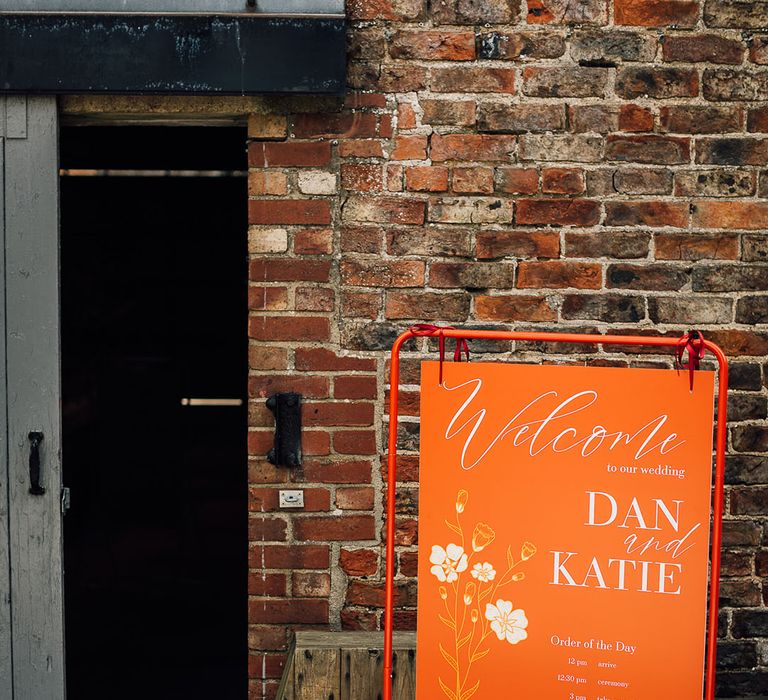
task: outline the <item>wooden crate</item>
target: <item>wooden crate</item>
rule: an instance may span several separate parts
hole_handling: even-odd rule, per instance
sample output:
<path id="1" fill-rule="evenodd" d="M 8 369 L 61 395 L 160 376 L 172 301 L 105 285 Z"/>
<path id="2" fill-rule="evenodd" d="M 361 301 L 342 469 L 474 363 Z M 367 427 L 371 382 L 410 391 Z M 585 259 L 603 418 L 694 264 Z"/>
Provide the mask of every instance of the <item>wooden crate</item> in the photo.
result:
<path id="1" fill-rule="evenodd" d="M 382 696 L 383 647 L 383 632 L 344 632 L 300 631 L 295 634 L 276 700 L 379 700 Z M 415 696 L 415 632 L 399 632 L 394 634 L 393 687 L 393 697 L 397 700 L 412 700 Z"/>

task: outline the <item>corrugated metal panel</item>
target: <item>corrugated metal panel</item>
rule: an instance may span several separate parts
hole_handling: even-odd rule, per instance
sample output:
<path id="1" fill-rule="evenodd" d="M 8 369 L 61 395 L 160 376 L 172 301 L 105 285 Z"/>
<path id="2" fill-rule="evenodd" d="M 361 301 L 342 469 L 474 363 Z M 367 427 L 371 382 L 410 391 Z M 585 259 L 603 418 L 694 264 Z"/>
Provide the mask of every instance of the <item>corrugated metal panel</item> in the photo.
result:
<path id="1" fill-rule="evenodd" d="M 0 12 L 46 12 L 69 13 L 85 12 L 102 13 L 183 13 L 202 14 L 239 13 L 290 14 L 344 14 L 344 0 L 251 0 L 251 4 L 246 0 L 0 0 Z"/>

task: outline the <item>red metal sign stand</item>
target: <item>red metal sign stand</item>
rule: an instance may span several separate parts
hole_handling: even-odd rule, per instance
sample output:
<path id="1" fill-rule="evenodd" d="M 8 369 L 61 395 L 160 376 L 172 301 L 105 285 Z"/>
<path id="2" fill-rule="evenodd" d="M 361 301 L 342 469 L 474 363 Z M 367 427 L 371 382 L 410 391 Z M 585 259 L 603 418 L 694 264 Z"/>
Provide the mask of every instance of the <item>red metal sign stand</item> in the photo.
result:
<path id="1" fill-rule="evenodd" d="M 457 344 L 454 360 L 460 359 L 462 350 L 466 351 L 466 341 L 471 339 L 527 341 L 657 347 L 672 349 L 680 362 L 685 349 L 689 354 L 688 366 L 693 382 L 693 371 L 706 349 L 716 357 L 719 366 L 715 469 L 711 550 L 710 560 L 711 564 L 707 634 L 705 686 L 705 700 L 714 700 L 715 682 L 718 603 L 719 596 L 726 437 L 726 415 L 728 376 L 728 364 L 724 352 L 715 344 L 704 339 L 700 333 L 693 332 L 680 338 L 559 333 L 468 330 L 422 325 L 412 328 L 400 335 L 394 343 L 391 352 L 388 451 L 386 546 L 386 573 L 384 639 L 383 700 L 392 700 L 394 584 L 395 554 L 395 503 L 400 350 L 406 341 L 415 337 L 438 337 L 441 363 L 446 339 L 455 339 Z"/>

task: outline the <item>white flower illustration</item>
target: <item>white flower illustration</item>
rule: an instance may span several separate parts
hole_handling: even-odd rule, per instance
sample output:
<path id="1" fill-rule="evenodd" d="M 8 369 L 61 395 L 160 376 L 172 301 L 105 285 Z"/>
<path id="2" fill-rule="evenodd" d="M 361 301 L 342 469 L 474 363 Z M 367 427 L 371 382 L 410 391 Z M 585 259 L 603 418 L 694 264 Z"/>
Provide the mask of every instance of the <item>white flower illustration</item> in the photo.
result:
<path id="1" fill-rule="evenodd" d="M 455 544 L 451 543 L 444 549 L 437 545 L 433 545 L 430 561 L 433 565 L 430 570 L 441 582 L 445 582 L 452 583 L 458 579 L 458 573 L 462 572 L 467 569 L 468 563 L 467 556 L 464 552 L 463 548 Z"/>
<path id="2" fill-rule="evenodd" d="M 496 576 L 496 572 L 491 563 L 486 562 L 481 564 L 475 564 L 471 572 L 472 576 L 482 582 L 488 582 L 493 580 Z"/>
<path id="3" fill-rule="evenodd" d="M 485 617 L 491 621 L 491 629 L 496 633 L 499 640 L 506 639 L 511 644 L 516 644 L 521 641 L 525 640 L 528 636 L 526 630 L 528 622 L 523 609 L 513 610 L 512 602 L 498 599 L 495 605 L 489 603 L 486 607 Z"/>

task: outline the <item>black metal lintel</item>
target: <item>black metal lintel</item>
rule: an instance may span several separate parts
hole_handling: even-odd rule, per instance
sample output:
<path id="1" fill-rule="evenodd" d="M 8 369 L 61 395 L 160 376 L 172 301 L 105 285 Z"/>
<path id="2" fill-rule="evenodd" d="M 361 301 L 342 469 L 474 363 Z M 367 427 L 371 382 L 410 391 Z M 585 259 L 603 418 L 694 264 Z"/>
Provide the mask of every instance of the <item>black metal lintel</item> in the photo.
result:
<path id="1" fill-rule="evenodd" d="M 305 93 L 340 94 L 344 91 L 346 63 L 345 21 L 341 18 L 234 15 L 218 16 L 188 15 L 0 14 L 0 92 L 53 93 L 222 94 Z"/>

